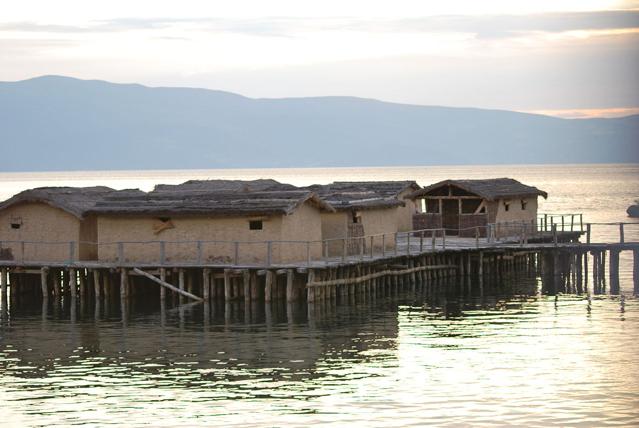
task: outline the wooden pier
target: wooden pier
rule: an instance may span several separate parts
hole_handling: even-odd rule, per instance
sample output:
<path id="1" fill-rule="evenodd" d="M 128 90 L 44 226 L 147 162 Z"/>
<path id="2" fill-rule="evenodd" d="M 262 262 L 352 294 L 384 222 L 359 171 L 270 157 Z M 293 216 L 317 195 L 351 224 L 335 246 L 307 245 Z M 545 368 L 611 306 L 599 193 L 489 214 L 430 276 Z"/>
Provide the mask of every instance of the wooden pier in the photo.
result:
<path id="1" fill-rule="evenodd" d="M 246 265 L 237 264 L 211 264 L 199 262 L 173 262 L 79 261 L 53 262 L 21 260 L 0 260 L 0 281 L 3 315 L 11 305 L 43 299 L 70 299 L 74 302 L 127 300 L 135 296 L 159 296 L 160 302 L 178 304 L 188 302 L 243 302 L 248 305 L 258 302 L 269 303 L 273 301 L 302 302 L 313 305 L 336 301 L 349 301 L 393 293 L 403 289 L 412 289 L 446 278 L 455 278 L 457 284 L 469 293 L 483 294 L 485 278 L 500 278 L 512 272 L 524 271 L 541 277 L 544 291 L 550 294 L 561 292 L 583 293 L 591 288 L 595 294 L 608 291 L 612 294 L 620 293 L 620 254 L 632 253 L 633 262 L 633 292 L 639 295 L 639 242 L 629 241 L 624 235 L 624 226 L 620 225 L 620 240 L 613 243 L 590 243 L 590 226 L 584 231 L 569 231 L 515 236 L 497 241 L 487 238 L 463 238 L 447 236 L 437 231 L 412 231 L 396 236 L 393 251 L 361 251 L 334 257 L 326 257 L 294 263 Z M 585 242 L 578 242 L 586 234 Z"/>

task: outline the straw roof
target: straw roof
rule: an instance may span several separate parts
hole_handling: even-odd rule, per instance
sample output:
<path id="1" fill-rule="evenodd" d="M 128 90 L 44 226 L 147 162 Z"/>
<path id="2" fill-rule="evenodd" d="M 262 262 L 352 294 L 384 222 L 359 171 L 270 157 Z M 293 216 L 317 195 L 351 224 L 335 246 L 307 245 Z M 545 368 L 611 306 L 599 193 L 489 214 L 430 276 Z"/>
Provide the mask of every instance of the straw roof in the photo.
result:
<path id="1" fill-rule="evenodd" d="M 0 203 L 0 210 L 8 208 L 17 204 L 26 203 L 43 203 L 62 210 L 81 219 L 100 201 L 108 195 L 116 193 L 123 195 L 141 194 L 145 193 L 136 189 L 132 190 L 115 191 L 114 189 L 103 186 L 97 186 L 93 187 L 44 187 L 31 189 L 20 192 L 4 202 Z"/>
<path id="2" fill-rule="evenodd" d="M 456 180 L 445 180 L 431 185 L 412 193 L 409 197 L 414 198 L 424 196 L 437 189 L 446 186 L 455 186 L 461 189 L 479 196 L 490 201 L 508 198 L 518 198 L 536 196 L 542 196 L 547 199 L 548 194 L 544 191 L 532 186 L 525 185 L 519 181 L 509 178 L 496 178 L 494 179 Z"/>
<path id="3" fill-rule="evenodd" d="M 152 192 L 198 191 L 206 192 L 211 191 L 240 191 L 245 192 L 266 191 L 294 190 L 298 188 L 290 184 L 282 183 L 272 179 L 242 180 L 227 180 L 215 179 L 211 180 L 190 180 L 183 183 L 174 185 L 168 184 L 157 184 Z"/>
<path id="4" fill-rule="evenodd" d="M 151 192 L 141 195 L 113 195 L 96 204 L 92 211 L 97 214 L 142 215 L 164 216 L 183 215 L 205 215 L 211 217 L 289 215 L 307 201 L 325 211 L 334 211 L 333 207 L 320 198 L 313 192 L 301 190 L 241 192 L 233 191 L 171 191 L 165 190 Z"/>
<path id="5" fill-rule="evenodd" d="M 325 185 L 313 185 L 308 187 L 308 189 L 317 193 L 320 197 L 328 202 L 337 210 L 349 210 L 356 209 L 360 210 L 369 209 L 379 209 L 392 208 L 405 205 L 403 201 L 399 199 L 399 194 L 406 190 L 415 190 L 420 188 L 415 181 L 362 181 L 360 182 L 336 182 Z"/>

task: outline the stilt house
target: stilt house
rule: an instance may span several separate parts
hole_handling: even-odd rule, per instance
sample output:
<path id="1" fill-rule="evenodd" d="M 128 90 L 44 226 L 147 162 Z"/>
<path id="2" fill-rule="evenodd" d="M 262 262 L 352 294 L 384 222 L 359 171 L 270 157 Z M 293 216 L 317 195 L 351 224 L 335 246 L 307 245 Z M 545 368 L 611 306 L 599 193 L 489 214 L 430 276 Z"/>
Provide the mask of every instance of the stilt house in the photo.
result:
<path id="1" fill-rule="evenodd" d="M 436 183 L 414 192 L 410 196 L 415 202 L 421 213 L 414 216 L 414 230 L 443 228 L 448 235 L 473 236 L 479 231 L 480 236 L 486 236 L 489 224 L 495 225 L 494 233 L 498 235 L 517 234 L 521 227 L 534 229 L 536 225 L 538 195 L 547 198 L 547 193 L 533 186 L 529 186 L 510 178 L 497 178 L 495 179 L 460 180 L 447 180 Z"/>

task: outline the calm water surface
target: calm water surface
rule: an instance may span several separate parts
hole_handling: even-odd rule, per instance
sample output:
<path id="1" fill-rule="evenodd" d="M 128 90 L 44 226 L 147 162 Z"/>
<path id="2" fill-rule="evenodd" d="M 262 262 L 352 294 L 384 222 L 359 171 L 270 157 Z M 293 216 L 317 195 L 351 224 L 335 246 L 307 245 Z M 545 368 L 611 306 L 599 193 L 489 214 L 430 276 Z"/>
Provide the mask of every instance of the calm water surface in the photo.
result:
<path id="1" fill-rule="evenodd" d="M 629 258 L 622 259 L 621 295 L 543 295 L 537 278 L 511 278 L 493 288 L 487 287 L 485 296 L 460 296 L 451 291 L 458 288 L 454 283 L 402 295 L 309 310 L 306 306 L 271 305 L 191 306 L 161 309 L 156 301 L 132 301 L 130 307 L 59 304 L 13 309 L 0 323 L 0 392 L 2 399 L 1 426 L 68 426 L 76 424 L 142 426 L 297 426 L 313 424 L 367 426 L 483 425 L 568 426 L 639 426 L 639 301 L 633 296 Z M 105 173 L 0 174 L 0 198 L 39 185 L 106 185 L 148 189 L 158 182 L 173 183 L 192 178 L 247 178 L 271 177 L 297 184 L 354 179 L 415 179 L 424 185 L 446 178 L 511 176 L 550 192 L 541 209 L 550 212 L 584 212 L 589 222 L 626 222 L 625 207 L 639 196 L 639 165 L 600 165 L 596 166 L 531 166 L 339 169 L 317 170 L 176 171 Z M 596 229 L 599 240 L 616 238 L 618 227 Z"/>

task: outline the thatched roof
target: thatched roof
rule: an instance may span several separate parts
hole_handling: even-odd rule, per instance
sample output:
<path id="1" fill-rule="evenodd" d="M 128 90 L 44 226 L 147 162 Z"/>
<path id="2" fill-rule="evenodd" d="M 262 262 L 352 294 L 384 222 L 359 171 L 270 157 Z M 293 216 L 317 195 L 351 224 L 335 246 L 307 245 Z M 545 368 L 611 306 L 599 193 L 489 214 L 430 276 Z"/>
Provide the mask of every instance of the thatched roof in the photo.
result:
<path id="1" fill-rule="evenodd" d="M 43 203 L 62 210 L 71 214 L 81 219 L 100 201 L 108 195 L 116 193 L 122 195 L 144 194 L 137 189 L 133 190 L 114 191 L 114 189 L 103 186 L 96 186 L 94 187 L 44 187 L 26 190 L 17 194 L 0 204 L 0 210 L 22 203 Z"/>
<path id="2" fill-rule="evenodd" d="M 323 199 L 330 203 L 336 210 L 367 209 L 375 209 L 392 208 L 405 205 L 399 198 L 399 194 L 407 190 L 415 190 L 420 188 L 415 181 L 368 181 L 366 182 L 336 182 L 324 185 L 313 185 L 308 187 L 308 189 L 315 192 Z"/>
<path id="3" fill-rule="evenodd" d="M 539 196 L 548 197 L 547 193 L 535 187 L 526 185 L 516 180 L 509 178 L 496 178 L 494 179 L 456 180 L 445 180 L 431 185 L 412 193 L 409 197 L 414 198 L 424 196 L 437 189 L 447 186 L 455 186 L 461 189 L 491 201 L 500 199 Z"/>
<path id="4" fill-rule="evenodd" d="M 248 192 L 263 191 L 270 191 L 293 190 L 298 188 L 290 184 L 282 183 L 272 179 L 242 180 L 230 180 L 214 179 L 212 180 L 190 180 L 180 184 L 175 185 L 165 184 L 157 184 L 152 192 L 198 191 L 219 191 L 223 192 L 236 191 Z"/>
<path id="5" fill-rule="evenodd" d="M 320 198 L 313 192 L 301 190 L 281 191 L 232 192 L 228 191 L 170 191 L 166 190 L 151 192 L 141 195 L 124 196 L 116 195 L 108 197 L 96 204 L 92 211 L 97 214 L 138 215 L 166 216 L 183 215 L 204 215 L 212 217 L 288 215 L 304 203 L 310 202 L 322 210 L 333 212 L 332 206 Z"/>

